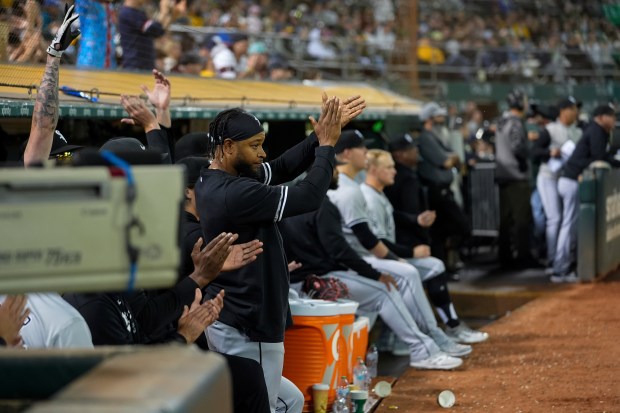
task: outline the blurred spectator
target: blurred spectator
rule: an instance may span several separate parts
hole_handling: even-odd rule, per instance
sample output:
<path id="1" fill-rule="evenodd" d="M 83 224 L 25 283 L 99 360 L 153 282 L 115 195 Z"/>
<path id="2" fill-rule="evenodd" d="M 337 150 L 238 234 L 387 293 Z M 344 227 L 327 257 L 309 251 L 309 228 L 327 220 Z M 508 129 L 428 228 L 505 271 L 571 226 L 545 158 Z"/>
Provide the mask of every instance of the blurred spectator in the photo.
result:
<path id="1" fill-rule="evenodd" d="M 204 66 L 203 59 L 196 53 L 187 53 L 182 56 L 177 67 L 176 66 L 176 71 L 180 73 L 192 75 L 199 75 L 202 73 Z"/>
<path id="2" fill-rule="evenodd" d="M 446 49 L 448 52 L 448 57 L 444 63 L 444 65 L 453 68 L 455 71 L 454 76 L 464 80 L 468 80 L 471 76 L 468 67 L 472 64 L 469 60 L 461 54 L 460 49 L 460 45 L 458 41 L 454 40 L 451 40 L 446 43 Z"/>
<path id="3" fill-rule="evenodd" d="M 241 73 L 245 70 L 247 66 L 248 54 L 249 41 L 247 35 L 234 35 L 230 37 L 230 47 L 234 54 L 237 62 L 237 72 Z"/>
<path id="4" fill-rule="evenodd" d="M 269 64 L 269 79 L 273 81 L 284 81 L 291 80 L 294 76 L 294 70 L 292 67 L 284 57 L 276 55 L 270 59 Z"/>
<path id="5" fill-rule="evenodd" d="M 81 36 L 79 40 L 79 45 L 76 65 L 79 67 L 90 68 L 114 68 L 117 66 L 114 39 L 116 32 L 116 18 L 112 3 L 106 0 L 76 0 L 75 5 L 76 12 L 80 17 L 80 24 Z"/>
<path id="6" fill-rule="evenodd" d="M 13 14 L 11 22 L 11 32 L 9 36 L 9 60 L 16 62 L 41 62 L 45 60 L 42 34 L 43 26 L 40 4 L 37 0 L 20 0 L 13 3 Z"/>
<path id="7" fill-rule="evenodd" d="M 237 73 L 236 69 L 237 63 L 234 53 L 224 44 L 220 43 L 210 51 L 214 73 L 217 78 L 233 79 L 237 77 Z"/>
<path id="8" fill-rule="evenodd" d="M 432 45 L 430 40 L 428 38 L 420 39 L 418 46 L 418 58 L 421 62 L 429 64 L 443 64 L 445 61 L 445 56 L 442 50 Z"/>
<path id="9" fill-rule="evenodd" d="M 163 36 L 166 30 L 172 21 L 186 13 L 186 0 L 182 0 L 178 2 L 171 2 L 167 0 L 160 0 L 158 20 L 150 19 L 144 11 L 146 0 L 125 0 L 119 14 L 119 30 L 121 38 L 122 53 L 122 66 L 127 69 L 142 70 L 153 70 L 155 63 L 155 56 L 154 39 Z"/>
<path id="10" fill-rule="evenodd" d="M 267 47 L 263 42 L 253 42 L 248 49 L 248 55 L 245 70 L 239 74 L 239 78 L 243 78 L 259 80 L 265 79 L 269 77 Z"/>
<path id="11" fill-rule="evenodd" d="M 248 15 L 246 19 L 246 28 L 249 34 L 258 34 L 262 32 L 263 28 L 263 23 L 260 16 L 261 14 L 261 7 L 255 4 L 254 4 L 249 7 L 248 11 Z"/>
<path id="12" fill-rule="evenodd" d="M 325 42 L 327 36 L 326 35 L 324 29 L 319 28 L 315 28 L 311 30 L 309 37 L 310 41 L 307 47 L 307 53 L 312 57 L 316 59 L 323 60 L 332 60 L 337 57 L 337 53 L 330 45 Z"/>

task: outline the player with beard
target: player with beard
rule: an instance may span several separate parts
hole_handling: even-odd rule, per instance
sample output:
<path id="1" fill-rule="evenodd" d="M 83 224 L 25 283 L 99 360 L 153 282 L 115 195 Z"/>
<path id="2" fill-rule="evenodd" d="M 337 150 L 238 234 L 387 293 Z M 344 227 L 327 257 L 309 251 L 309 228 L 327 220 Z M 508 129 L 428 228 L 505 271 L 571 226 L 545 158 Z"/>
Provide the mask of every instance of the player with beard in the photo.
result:
<path id="1" fill-rule="evenodd" d="M 272 161 L 264 162 L 266 155 L 262 146 L 265 140 L 265 132 L 257 118 L 239 108 L 224 110 L 214 119 L 209 128 L 210 140 L 208 154 L 212 159 L 211 167 L 203 170 L 195 187 L 196 203 L 202 229 L 206 239 L 227 230 L 237 232 L 241 243 L 258 239 L 264 243 L 264 253 L 246 267 L 220 275 L 207 289 L 208 295 L 215 296 L 221 288 L 226 291 L 224 308 L 218 321 L 207 329 L 210 350 L 254 359 L 262 365 L 268 391 L 271 411 L 281 407 L 288 412 L 302 412 L 304 399 L 301 392 L 288 380 L 282 376 L 284 352 L 284 333 L 288 311 L 289 274 L 281 237 L 276 224 L 283 218 L 317 210 L 327 191 L 334 168 L 335 156 L 333 147 L 339 139 L 341 127 L 360 114 L 365 106 L 364 100 L 356 96 L 341 103 L 337 98 L 328 99 L 324 94 L 322 112 L 318 121 L 310 118 L 315 132 L 303 141 Z M 309 168 L 308 175 L 294 186 L 274 186 L 293 179 Z"/>

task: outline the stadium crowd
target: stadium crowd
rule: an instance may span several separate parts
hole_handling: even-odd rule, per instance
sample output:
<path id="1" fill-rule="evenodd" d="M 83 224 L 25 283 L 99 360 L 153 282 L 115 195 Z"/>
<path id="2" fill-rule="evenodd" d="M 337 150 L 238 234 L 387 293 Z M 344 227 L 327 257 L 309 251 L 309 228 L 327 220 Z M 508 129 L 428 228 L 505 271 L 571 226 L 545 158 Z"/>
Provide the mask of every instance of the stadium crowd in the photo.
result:
<path id="1" fill-rule="evenodd" d="M 364 67 L 378 68 L 377 74 L 385 75 L 386 64 L 406 61 L 409 24 L 406 20 L 408 5 L 388 0 L 353 2 L 324 1 L 311 3 L 227 1 L 219 2 L 200 0 L 173 2 L 168 1 L 126 0 L 122 3 L 88 0 L 76 0 L 75 4 L 81 19 L 83 35 L 78 44 L 64 55 L 65 62 L 83 67 L 120 67 L 128 69 L 148 69 L 143 63 L 156 59 L 156 67 L 165 73 L 176 72 L 207 76 L 286 80 L 297 75 L 292 63 L 300 60 L 330 62 L 345 61 Z M 494 0 L 478 1 L 447 0 L 420 4 L 418 31 L 418 58 L 421 63 L 440 68 L 439 76 L 456 79 L 485 79 L 513 75 L 543 81 L 565 82 L 604 76 L 617 67 L 620 58 L 619 13 L 614 2 L 600 1 L 590 2 L 541 0 L 536 2 Z M 64 5 L 57 0 L 15 0 L 12 4 L 4 3 L 0 16 L 0 59 L 18 62 L 43 62 L 40 45 L 55 32 Z M 170 23 L 182 24 L 183 29 L 170 30 Z M 318 75 L 304 71 L 301 76 Z M 135 22 L 148 23 L 144 28 Z"/>

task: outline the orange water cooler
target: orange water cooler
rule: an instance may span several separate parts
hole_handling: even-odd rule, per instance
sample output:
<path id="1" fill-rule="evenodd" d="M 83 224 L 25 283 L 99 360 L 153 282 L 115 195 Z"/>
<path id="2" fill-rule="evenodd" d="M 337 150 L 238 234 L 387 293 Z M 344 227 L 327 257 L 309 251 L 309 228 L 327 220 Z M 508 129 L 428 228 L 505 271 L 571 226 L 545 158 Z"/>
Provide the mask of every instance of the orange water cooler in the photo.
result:
<path id="1" fill-rule="evenodd" d="M 303 392 L 305 400 L 304 412 L 312 412 L 312 385 L 318 383 L 328 384 L 330 388 L 328 395 L 328 407 L 332 404 L 335 397 L 335 390 L 339 376 L 339 363 L 338 344 L 341 340 L 341 311 L 339 303 L 321 300 L 299 299 L 293 299 L 289 302 L 294 325 L 286 331 L 284 341 L 285 351 L 283 375 L 290 380 Z"/>
<path id="2" fill-rule="evenodd" d="M 341 334 L 338 346 L 339 356 L 339 370 L 338 377 L 346 375 L 349 382 L 352 383 L 352 371 L 353 367 L 350 355 L 352 350 L 351 343 L 351 337 L 353 330 L 355 319 L 355 313 L 359 305 L 357 302 L 351 300 L 339 299 L 338 303 L 340 311 L 340 322 Z"/>
<path id="3" fill-rule="evenodd" d="M 349 347 L 350 349 L 348 357 L 352 377 L 352 370 L 357 359 L 358 356 L 365 360 L 368 345 L 368 341 L 370 325 L 368 317 L 361 316 L 354 322 L 352 332 L 349 339 Z"/>

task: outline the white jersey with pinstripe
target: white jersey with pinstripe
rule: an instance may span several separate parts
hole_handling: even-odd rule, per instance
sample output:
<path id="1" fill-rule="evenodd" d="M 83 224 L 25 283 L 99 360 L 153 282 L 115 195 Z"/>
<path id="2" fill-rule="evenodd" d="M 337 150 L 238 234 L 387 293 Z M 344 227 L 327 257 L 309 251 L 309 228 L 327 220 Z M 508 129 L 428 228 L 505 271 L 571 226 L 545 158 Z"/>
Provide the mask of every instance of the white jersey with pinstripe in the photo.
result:
<path id="1" fill-rule="evenodd" d="M 368 256 L 372 254 L 362 245 L 357 237 L 353 232 L 351 228 L 356 225 L 362 223 L 369 223 L 366 201 L 358 183 L 341 172 L 339 175 L 338 188 L 334 190 L 329 190 L 327 194 L 330 200 L 339 209 L 342 219 L 342 231 L 346 240 L 352 248 L 361 256 Z"/>

